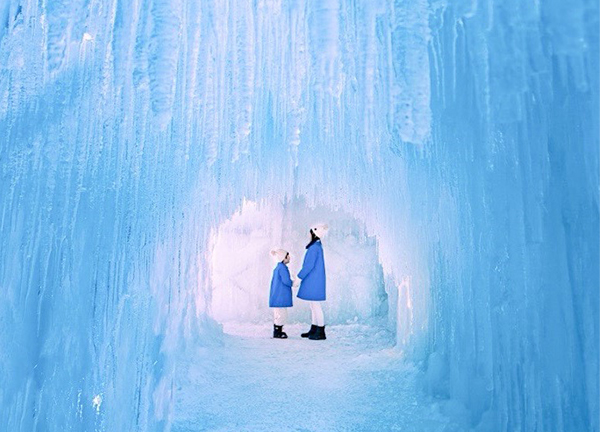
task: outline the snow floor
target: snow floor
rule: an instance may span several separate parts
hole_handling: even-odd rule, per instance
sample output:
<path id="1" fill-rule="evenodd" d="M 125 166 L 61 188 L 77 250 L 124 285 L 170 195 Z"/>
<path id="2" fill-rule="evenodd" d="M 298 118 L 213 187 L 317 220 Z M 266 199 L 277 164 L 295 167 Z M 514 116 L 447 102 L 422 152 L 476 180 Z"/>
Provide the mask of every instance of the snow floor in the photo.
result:
<path id="1" fill-rule="evenodd" d="M 226 324 L 223 346 L 201 348 L 178 364 L 173 427 L 173 432 L 210 431 L 295 431 L 299 432 L 370 431 L 447 431 L 455 429 L 440 411 L 437 403 L 424 395 L 420 385 L 421 375 L 414 366 L 403 360 L 401 353 L 392 348 L 392 335 L 381 328 L 355 324 L 326 327 L 327 341 L 312 341 L 300 338 L 300 333 L 307 330 L 307 325 L 287 325 L 284 329 L 290 337 L 286 340 L 271 339 L 272 325 Z"/>

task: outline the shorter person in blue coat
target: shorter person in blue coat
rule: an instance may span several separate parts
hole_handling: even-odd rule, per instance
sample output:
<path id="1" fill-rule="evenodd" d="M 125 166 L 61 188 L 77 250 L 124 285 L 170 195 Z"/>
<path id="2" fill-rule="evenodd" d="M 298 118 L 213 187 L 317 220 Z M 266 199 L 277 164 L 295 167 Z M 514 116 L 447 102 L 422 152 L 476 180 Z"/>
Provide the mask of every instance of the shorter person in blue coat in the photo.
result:
<path id="1" fill-rule="evenodd" d="M 299 298 L 308 301 L 311 309 L 311 320 L 312 324 L 310 330 L 306 333 L 301 334 L 301 336 L 313 340 L 326 340 L 324 318 L 321 302 L 326 300 L 326 277 L 323 250 L 321 242 L 321 238 L 328 231 L 328 226 L 320 224 L 314 226 L 310 229 L 311 241 L 306 247 L 306 251 L 302 268 L 297 277 L 302 280 L 300 286 L 297 296 Z"/>
<path id="2" fill-rule="evenodd" d="M 283 339 L 287 338 L 287 334 L 283 331 L 283 327 L 287 319 L 287 308 L 293 306 L 292 297 L 292 287 L 293 283 L 287 265 L 290 261 L 290 257 L 288 252 L 282 249 L 271 250 L 271 254 L 278 262 L 274 270 L 270 288 L 269 307 L 273 308 L 274 316 L 274 325 L 273 338 L 278 338 Z"/>

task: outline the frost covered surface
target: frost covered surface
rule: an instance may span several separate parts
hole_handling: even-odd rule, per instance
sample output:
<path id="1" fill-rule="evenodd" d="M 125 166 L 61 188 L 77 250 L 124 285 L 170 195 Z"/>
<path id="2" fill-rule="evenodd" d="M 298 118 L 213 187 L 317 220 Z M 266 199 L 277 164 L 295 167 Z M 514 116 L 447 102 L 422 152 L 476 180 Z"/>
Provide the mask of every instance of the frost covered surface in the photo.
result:
<path id="1" fill-rule="evenodd" d="M 424 367 L 423 385 L 431 395 L 446 402 L 467 426 L 487 430 L 598 431 L 599 204 L 598 199 L 598 4 L 593 0 L 524 2 L 514 1 L 249 1 L 39 1 L 7 0 L 0 5 L 0 346 L 0 430 L 167 430 L 174 419 L 176 367 L 181 354 L 221 343 L 218 313 L 230 313 L 218 303 L 227 292 L 218 287 L 220 234 L 233 236 L 228 224 L 242 221 L 249 201 L 268 215 L 280 215 L 273 224 L 281 230 L 267 240 L 282 243 L 288 231 L 299 237 L 311 207 L 333 218 L 329 255 L 344 257 L 356 269 L 350 249 L 365 257 L 358 273 L 333 272 L 358 279 L 347 287 L 353 303 L 332 302 L 332 315 L 340 323 L 381 318 L 395 333 L 396 349 Z M 241 249 L 248 238 L 259 238 L 266 228 L 253 222 L 231 247 Z M 244 320 L 262 319 L 247 307 Z M 260 286 L 241 287 L 256 295 Z"/>
<path id="2" fill-rule="evenodd" d="M 354 431 L 397 431 L 444 432 L 461 430 L 443 414 L 444 407 L 424 395 L 424 389 L 420 386 L 421 372 L 411 364 L 407 364 L 400 353 L 392 348 L 393 337 L 388 331 L 357 324 L 330 326 L 328 330 L 328 341 L 324 343 L 311 342 L 298 336 L 305 326 L 297 325 L 286 326 L 290 339 L 284 341 L 267 338 L 269 329 L 265 326 L 229 324 L 224 327 L 223 346 L 195 350 L 192 356 L 181 363 L 176 375 L 177 388 L 173 413 L 173 432 L 205 431 L 314 431 L 331 432 Z"/>

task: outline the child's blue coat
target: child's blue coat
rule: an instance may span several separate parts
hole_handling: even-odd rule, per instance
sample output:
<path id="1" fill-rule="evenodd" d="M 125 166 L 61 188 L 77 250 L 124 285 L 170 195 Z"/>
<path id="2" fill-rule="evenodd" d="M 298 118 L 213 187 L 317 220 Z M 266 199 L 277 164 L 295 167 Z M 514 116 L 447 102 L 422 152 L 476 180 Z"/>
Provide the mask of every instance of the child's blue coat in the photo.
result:
<path id="1" fill-rule="evenodd" d="M 292 282 L 288 267 L 283 262 L 279 262 L 273 271 L 273 275 L 271 285 L 269 303 L 269 307 L 293 307 L 292 298 L 292 290 L 291 292 Z"/>
<path id="2" fill-rule="evenodd" d="M 322 301 L 326 300 L 326 278 L 323 251 L 321 241 L 319 240 L 310 245 L 305 254 L 302 270 L 299 272 L 298 276 L 302 281 L 298 292 L 297 297 L 305 300 L 318 301 Z"/>

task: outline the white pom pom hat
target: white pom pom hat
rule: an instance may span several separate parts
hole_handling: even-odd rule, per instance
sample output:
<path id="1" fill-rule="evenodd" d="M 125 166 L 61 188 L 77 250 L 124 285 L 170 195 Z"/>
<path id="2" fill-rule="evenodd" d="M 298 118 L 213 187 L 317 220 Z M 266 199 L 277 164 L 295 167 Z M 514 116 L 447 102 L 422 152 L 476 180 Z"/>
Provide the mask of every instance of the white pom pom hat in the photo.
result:
<path id="1" fill-rule="evenodd" d="M 319 223 L 311 226 L 312 231 L 314 232 L 317 237 L 322 238 L 326 235 L 330 227 L 326 224 Z"/>
<path id="2" fill-rule="evenodd" d="M 281 249 L 275 249 L 270 251 L 271 256 L 279 262 L 283 261 L 287 255 L 289 253 L 285 250 Z"/>

